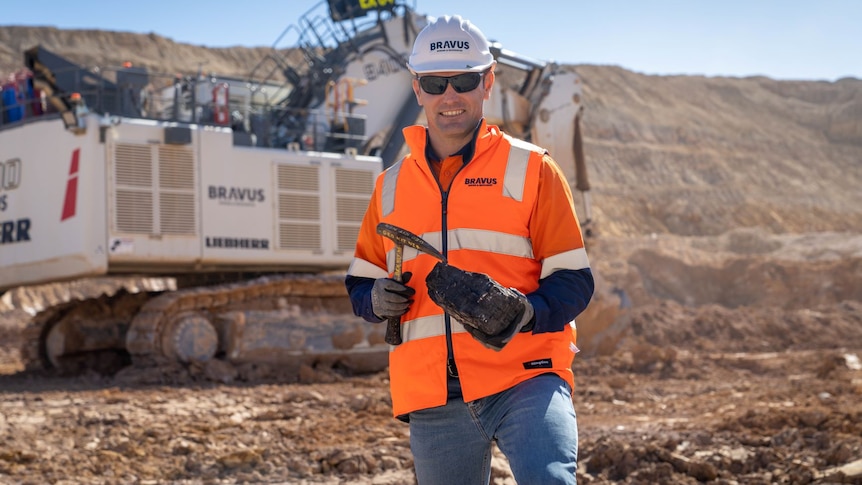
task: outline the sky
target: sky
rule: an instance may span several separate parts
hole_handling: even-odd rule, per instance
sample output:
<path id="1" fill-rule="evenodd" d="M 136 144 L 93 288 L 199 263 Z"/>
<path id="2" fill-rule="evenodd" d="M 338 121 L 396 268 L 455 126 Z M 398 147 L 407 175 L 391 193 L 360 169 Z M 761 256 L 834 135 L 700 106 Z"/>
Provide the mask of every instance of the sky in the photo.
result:
<path id="1" fill-rule="evenodd" d="M 461 0 L 406 0 L 417 12 L 435 16 L 458 13 L 478 26 L 490 40 L 498 41 L 506 49 L 530 58 L 567 64 L 615 65 L 637 72 L 654 75 L 697 75 L 742 77 L 760 75 L 783 80 L 835 80 L 845 77 L 862 78 L 862 0 L 635 0 L 509 0 L 483 1 Z M 0 25 L 51 26 L 64 29 L 92 29 L 157 34 L 175 41 L 210 47 L 271 46 L 286 29 L 319 4 L 321 0 L 246 0 L 229 2 L 221 0 L 149 0 L 136 3 L 112 0 L 43 0 L 39 2 L 5 1 L 0 9 Z"/>

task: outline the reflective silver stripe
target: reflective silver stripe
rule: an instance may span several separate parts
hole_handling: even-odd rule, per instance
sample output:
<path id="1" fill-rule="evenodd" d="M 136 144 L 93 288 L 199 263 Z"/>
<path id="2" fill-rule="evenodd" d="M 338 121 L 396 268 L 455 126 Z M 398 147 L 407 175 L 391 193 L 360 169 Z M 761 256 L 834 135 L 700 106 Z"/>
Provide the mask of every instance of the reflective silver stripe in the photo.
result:
<path id="1" fill-rule="evenodd" d="M 526 175 L 531 149 L 538 149 L 534 145 L 515 139 L 510 139 L 511 145 L 509 152 L 503 184 L 503 196 L 508 197 L 520 202 L 523 200 Z"/>
<path id="2" fill-rule="evenodd" d="M 578 270 L 590 267 L 587 254 L 585 248 L 576 249 L 557 254 L 544 259 L 542 263 L 541 278 L 545 278 L 555 271 L 563 269 Z"/>
<path id="3" fill-rule="evenodd" d="M 386 216 L 392 213 L 395 207 L 395 196 L 396 184 L 400 170 L 402 166 L 402 161 L 401 160 L 385 171 L 381 196 L 381 206 L 382 216 Z"/>
<path id="4" fill-rule="evenodd" d="M 421 234 L 422 238 L 436 249 L 442 252 L 442 231 L 434 231 L 432 232 L 428 232 Z M 413 251 L 418 252 L 418 251 L 410 249 Z"/>
<path id="5" fill-rule="evenodd" d="M 465 249 L 476 250 L 532 259 L 534 255 L 530 238 L 494 231 L 462 228 L 448 231 L 448 251 Z M 442 240 L 439 231 L 423 233 L 421 237 L 439 251 L 442 251 Z M 409 261 L 417 257 L 419 252 L 415 249 L 405 246 L 403 256 L 403 262 Z M 394 271 L 395 248 L 388 250 L 386 257 L 389 272 Z"/>
<path id="6" fill-rule="evenodd" d="M 402 338 L 404 342 L 426 338 L 445 336 L 445 322 L 443 314 L 414 319 L 403 323 L 402 328 Z M 453 318 L 451 320 L 452 333 L 461 333 L 466 331 L 461 323 Z"/>
<path id="7" fill-rule="evenodd" d="M 387 276 L 387 272 L 383 269 L 369 262 L 369 261 L 358 258 L 354 258 L 351 263 L 346 274 L 353 276 L 366 277 L 375 279 Z"/>
<path id="8" fill-rule="evenodd" d="M 444 315 L 440 314 L 431 316 L 419 318 L 404 322 L 401 329 L 402 333 L 402 338 L 404 342 L 445 335 L 445 328 Z"/>
<path id="9" fill-rule="evenodd" d="M 527 151 L 545 153 L 545 149 L 539 146 L 523 140 L 515 138 L 509 137 L 510 145 Z"/>
<path id="10" fill-rule="evenodd" d="M 440 231 L 435 231 L 433 232 L 425 233 L 420 236 L 427 242 L 439 251 L 442 251 Z M 419 251 L 413 248 L 405 246 L 403 250 L 403 262 L 409 261 L 417 257 L 419 253 Z M 395 259 L 395 248 L 388 250 L 386 257 L 387 261 L 387 266 L 390 272 L 394 271 Z"/>
<path id="11" fill-rule="evenodd" d="M 493 231 L 474 229 L 462 229 L 448 230 L 448 250 L 467 249 L 478 250 L 533 259 L 533 251 L 530 238 Z"/>

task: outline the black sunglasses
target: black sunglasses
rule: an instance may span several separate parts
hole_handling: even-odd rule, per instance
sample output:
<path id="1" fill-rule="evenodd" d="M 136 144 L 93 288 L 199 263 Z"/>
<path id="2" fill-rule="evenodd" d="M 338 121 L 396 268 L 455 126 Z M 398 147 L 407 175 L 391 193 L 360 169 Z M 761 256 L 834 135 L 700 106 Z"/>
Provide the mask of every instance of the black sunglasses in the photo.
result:
<path id="1" fill-rule="evenodd" d="M 423 76 L 418 78 L 419 83 L 422 90 L 429 94 L 436 95 L 443 94 L 447 88 L 447 84 L 451 84 L 454 89 L 457 93 L 465 93 L 476 89 L 481 81 L 483 73 L 474 73 L 470 72 L 448 77 L 438 76 Z"/>

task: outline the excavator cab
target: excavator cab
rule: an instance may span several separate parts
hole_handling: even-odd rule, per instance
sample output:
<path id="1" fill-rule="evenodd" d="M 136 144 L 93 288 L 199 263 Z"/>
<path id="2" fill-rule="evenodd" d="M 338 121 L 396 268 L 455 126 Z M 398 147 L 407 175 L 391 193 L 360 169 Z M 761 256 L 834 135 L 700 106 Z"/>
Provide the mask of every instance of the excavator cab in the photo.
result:
<path id="1" fill-rule="evenodd" d="M 357 0 L 327 0 L 319 3 L 301 16 L 297 23 L 288 26 L 275 41 L 270 52 L 249 72 L 248 79 L 260 83 L 284 83 L 286 95 L 275 103 L 281 110 L 268 120 L 283 137 L 298 140 L 302 148 L 317 150 L 334 150 L 353 149 L 364 154 L 388 153 L 383 156 L 385 166 L 392 162 L 404 141 L 400 138 L 400 127 L 415 122 L 419 112 L 409 87 L 409 76 L 404 65 L 413 40 L 424 25 L 424 17 L 416 15 L 410 5 L 396 0 L 361 1 Z M 379 113 L 395 113 L 392 118 L 381 117 Z"/>

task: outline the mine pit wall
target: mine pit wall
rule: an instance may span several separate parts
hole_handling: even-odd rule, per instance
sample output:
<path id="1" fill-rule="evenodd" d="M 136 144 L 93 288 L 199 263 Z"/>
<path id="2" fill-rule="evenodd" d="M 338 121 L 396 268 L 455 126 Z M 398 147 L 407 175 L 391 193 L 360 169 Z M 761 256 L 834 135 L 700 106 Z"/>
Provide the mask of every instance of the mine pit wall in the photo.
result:
<path id="1" fill-rule="evenodd" d="M 828 333 L 838 331 L 851 323 L 862 301 L 862 234 L 822 233 L 774 235 L 760 229 L 739 229 L 716 237 L 680 237 L 665 234 L 642 238 L 603 238 L 600 244 L 595 244 L 590 255 L 596 274 L 597 293 L 584 315 L 577 319 L 579 345 L 585 356 L 611 353 L 618 348 L 621 340 L 633 333 L 634 320 L 640 320 L 643 324 L 660 326 L 659 320 L 676 320 L 685 329 L 705 322 L 747 335 L 746 323 L 752 319 L 781 313 L 782 319 L 798 321 L 806 328 L 798 333 L 812 332 L 810 342 L 818 341 L 817 331 Z"/>
<path id="2" fill-rule="evenodd" d="M 599 234 L 622 238 L 653 233 L 689 236 L 717 236 L 741 227 L 759 227 L 772 233 L 857 232 L 862 225 L 862 171 L 858 170 L 862 154 L 862 79 L 843 79 L 836 82 L 781 81 L 763 77 L 733 78 L 690 76 L 648 76 L 616 67 L 586 65 L 575 68 L 584 83 L 585 116 L 583 125 L 586 157 L 589 163 L 593 203 Z"/>

